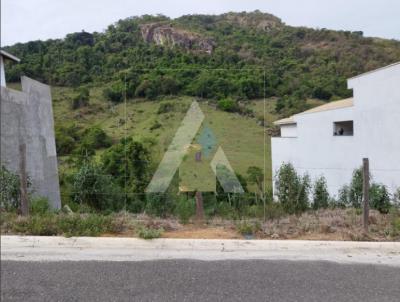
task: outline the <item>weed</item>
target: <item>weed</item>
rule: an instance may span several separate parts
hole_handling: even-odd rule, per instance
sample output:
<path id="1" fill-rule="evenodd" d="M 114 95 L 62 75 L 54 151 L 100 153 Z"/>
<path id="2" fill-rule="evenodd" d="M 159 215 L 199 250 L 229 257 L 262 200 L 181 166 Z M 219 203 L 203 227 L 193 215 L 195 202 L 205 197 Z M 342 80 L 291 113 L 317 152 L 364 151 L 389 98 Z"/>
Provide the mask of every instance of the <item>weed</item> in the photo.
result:
<path id="1" fill-rule="evenodd" d="M 164 231 L 164 229 L 162 228 L 157 229 L 153 228 L 149 228 L 144 226 L 141 226 L 138 231 L 138 236 L 143 239 L 150 240 L 148 239 L 153 239 L 161 237 L 161 236 Z"/>

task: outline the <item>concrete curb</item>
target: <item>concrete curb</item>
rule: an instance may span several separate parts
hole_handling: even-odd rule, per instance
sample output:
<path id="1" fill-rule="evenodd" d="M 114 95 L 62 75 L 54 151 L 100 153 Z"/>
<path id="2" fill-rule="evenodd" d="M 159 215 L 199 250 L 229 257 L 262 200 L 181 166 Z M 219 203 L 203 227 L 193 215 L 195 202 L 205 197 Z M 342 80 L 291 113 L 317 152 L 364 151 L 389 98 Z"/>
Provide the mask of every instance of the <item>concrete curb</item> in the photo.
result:
<path id="1" fill-rule="evenodd" d="M 208 261 L 221 260 L 282 260 L 305 261 L 330 261 L 340 263 L 379 264 L 400 267 L 400 242 L 361 242 L 327 241 L 270 240 L 249 240 L 189 239 L 165 239 L 145 240 L 134 238 L 88 237 L 74 237 L 70 238 L 60 237 L 18 236 L 1 236 L 1 259 L 9 261 L 126 261 L 166 260 L 171 259 L 188 259 Z"/>

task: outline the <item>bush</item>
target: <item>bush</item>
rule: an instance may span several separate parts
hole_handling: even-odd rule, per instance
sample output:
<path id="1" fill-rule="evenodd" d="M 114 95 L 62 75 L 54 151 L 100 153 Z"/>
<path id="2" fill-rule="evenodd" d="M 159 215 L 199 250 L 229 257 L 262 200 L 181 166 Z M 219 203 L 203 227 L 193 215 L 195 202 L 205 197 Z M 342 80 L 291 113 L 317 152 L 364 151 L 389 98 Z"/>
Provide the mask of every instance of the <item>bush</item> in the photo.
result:
<path id="1" fill-rule="evenodd" d="M 353 207 L 357 208 L 361 207 L 362 202 L 363 198 L 363 173 L 362 168 L 360 168 L 355 170 L 354 169 L 352 179 L 350 184 L 348 194 L 349 192 L 349 201 Z"/>
<path id="2" fill-rule="evenodd" d="M 120 82 L 116 82 L 111 85 L 111 86 L 104 89 L 103 92 L 104 97 L 109 101 L 113 102 L 114 103 L 120 103 L 124 101 L 125 87 L 124 83 Z"/>
<path id="3" fill-rule="evenodd" d="M 341 188 L 339 192 L 339 199 L 338 204 L 342 207 L 351 206 L 355 208 L 361 208 L 363 201 L 363 173 L 361 168 L 354 170 L 352 178 L 350 185 L 346 185 Z M 369 192 L 370 198 L 370 208 L 376 209 L 382 213 L 388 213 L 390 206 L 390 195 L 388 191 L 386 186 L 374 183 L 371 183 Z"/>
<path id="4" fill-rule="evenodd" d="M 123 187 L 127 186 L 133 193 L 143 193 L 150 177 L 150 168 L 151 162 L 150 151 L 144 143 L 134 140 L 131 137 L 126 139 L 122 139 L 119 143 L 115 144 L 104 152 L 101 158 L 103 173 L 112 175 L 116 183 Z"/>
<path id="5" fill-rule="evenodd" d="M 348 185 L 344 185 L 339 191 L 338 198 L 337 202 L 336 200 L 332 200 L 331 204 L 332 208 L 336 208 L 337 207 L 341 208 L 345 208 L 350 205 L 349 198 L 349 187 Z"/>
<path id="6" fill-rule="evenodd" d="M 165 217 L 173 211 L 173 201 L 168 194 L 148 193 L 150 194 L 146 194 L 146 203 L 145 210 L 147 214 L 154 216 L 161 217 Z"/>
<path id="7" fill-rule="evenodd" d="M 55 128 L 56 143 L 57 155 L 67 155 L 71 153 L 75 148 L 76 147 L 76 143 L 80 138 L 81 134 L 78 127 L 74 124 L 70 124 L 72 125 L 62 126 L 63 127 L 57 126 Z"/>
<path id="8" fill-rule="evenodd" d="M 84 132 L 83 136 L 82 144 L 86 146 L 88 148 L 93 149 L 106 148 L 110 146 L 112 142 L 110 137 L 105 133 L 105 131 L 98 126 L 94 126 L 89 128 Z"/>
<path id="9" fill-rule="evenodd" d="M 285 213 L 280 203 L 274 202 L 269 202 L 271 203 L 267 203 L 266 206 L 265 212 L 266 214 L 266 218 L 271 220 L 276 219 L 278 219 L 285 215 Z"/>
<path id="10" fill-rule="evenodd" d="M 75 214 L 73 215 L 62 215 L 58 216 L 59 220 L 57 225 L 60 233 L 64 234 L 69 237 L 72 236 L 97 236 L 104 233 L 111 231 L 111 216 L 106 216 L 94 214 L 87 214 L 83 215 Z"/>
<path id="11" fill-rule="evenodd" d="M 110 210 L 121 210 L 123 203 L 123 191 L 118 187 L 114 183 L 112 176 L 104 175 L 104 173 L 99 166 L 89 161 L 84 161 L 77 173 L 73 176 L 72 183 L 72 197 L 75 202 L 88 205 L 93 208 L 101 211 Z"/>
<path id="12" fill-rule="evenodd" d="M 394 206 L 399 207 L 400 207 L 400 189 L 399 187 L 393 195 L 393 202 Z"/>
<path id="13" fill-rule="evenodd" d="M 97 236 L 112 231 L 112 217 L 95 214 L 87 214 L 83 215 L 77 214 L 68 215 L 51 213 L 52 212 L 45 212 L 47 213 L 33 214 L 27 217 L 18 217 L 8 225 L 13 232 L 30 235 L 47 236 L 61 235 L 72 236 Z"/>
<path id="14" fill-rule="evenodd" d="M 30 204 L 30 214 L 32 215 L 39 214 L 37 215 L 42 215 L 47 213 L 50 212 L 50 207 L 48 199 L 44 197 L 35 197 L 31 199 Z"/>
<path id="15" fill-rule="evenodd" d="M 153 228 L 150 228 L 142 226 L 143 227 L 140 227 L 138 231 L 138 235 L 140 238 L 148 240 L 149 239 L 153 239 L 161 237 L 161 236 L 164 231 L 164 229 L 162 228 L 157 229 Z"/>
<path id="16" fill-rule="evenodd" d="M 164 102 L 160 104 L 158 109 L 157 114 L 162 114 L 170 112 L 174 110 L 174 104 L 169 102 Z"/>
<path id="17" fill-rule="evenodd" d="M 313 204 L 312 206 L 314 210 L 317 210 L 321 208 L 325 208 L 324 209 L 328 207 L 330 198 L 327 186 L 327 182 L 325 177 L 322 176 L 316 180 L 314 184 L 313 199 Z"/>
<path id="18" fill-rule="evenodd" d="M 300 213 L 304 211 L 308 208 L 309 202 L 310 180 L 308 175 L 302 176 L 298 175 L 292 164 L 288 163 L 282 165 L 278 171 L 276 180 L 275 181 L 275 186 L 277 191 L 277 195 L 278 199 L 282 206 L 285 212 L 291 214 L 296 213 Z"/>
<path id="19" fill-rule="evenodd" d="M 89 89 L 85 88 L 80 88 L 76 95 L 73 98 L 71 104 L 71 108 L 74 110 L 89 105 Z"/>
<path id="20" fill-rule="evenodd" d="M 259 223 L 259 222 L 254 223 L 250 223 L 246 221 L 242 222 L 241 222 L 237 225 L 237 229 L 240 234 L 245 235 L 252 235 L 256 233 L 261 230 L 261 226 Z"/>
<path id="21" fill-rule="evenodd" d="M 143 80 L 138 86 L 135 91 L 135 95 L 139 97 L 144 97 L 148 99 L 154 99 L 159 95 L 160 91 L 160 87 L 159 83 L 156 82 L 158 81 L 150 80 Z"/>
<path id="22" fill-rule="evenodd" d="M 188 199 L 181 197 L 177 199 L 174 211 L 175 215 L 177 216 L 179 220 L 182 224 L 186 224 L 188 223 L 190 218 L 195 215 L 196 208 L 195 201 L 194 199 Z"/>
<path id="23" fill-rule="evenodd" d="M 4 208 L 6 211 L 15 210 L 19 207 L 20 197 L 20 181 L 18 175 L 15 174 L 9 171 L 3 166 L 1 166 L 0 171 L 0 208 Z"/>
<path id="24" fill-rule="evenodd" d="M 378 184 L 372 184 L 370 190 L 370 207 L 377 210 L 381 213 L 386 214 L 389 212 L 391 206 L 390 199 L 390 195 L 388 191 L 386 186 Z"/>
<path id="25" fill-rule="evenodd" d="M 34 215 L 27 217 L 22 217 L 16 220 L 13 226 L 13 230 L 17 232 L 17 233 L 21 233 L 29 235 L 46 236 L 52 236 L 60 234 L 57 224 L 57 217 L 55 214 L 47 213 L 43 215 Z"/>
<path id="26" fill-rule="evenodd" d="M 225 98 L 227 99 L 223 99 L 219 100 L 217 105 L 218 109 L 229 112 L 238 112 L 239 110 L 239 108 L 237 104 L 234 100 L 230 98 Z"/>

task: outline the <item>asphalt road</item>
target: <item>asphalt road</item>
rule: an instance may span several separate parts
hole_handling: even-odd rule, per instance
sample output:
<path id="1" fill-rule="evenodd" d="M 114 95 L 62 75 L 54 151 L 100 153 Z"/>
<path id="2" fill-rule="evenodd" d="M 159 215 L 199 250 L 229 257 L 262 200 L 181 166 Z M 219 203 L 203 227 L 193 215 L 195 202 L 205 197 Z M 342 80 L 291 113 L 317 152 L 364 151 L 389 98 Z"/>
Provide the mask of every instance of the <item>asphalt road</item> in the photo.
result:
<path id="1" fill-rule="evenodd" d="M 1 261 L 1 301 L 158 301 L 301 301 L 344 301 L 348 302 L 353 301 L 400 301 L 400 268 L 366 265 L 346 265 L 327 262 L 301 262 L 256 260 L 246 261 L 230 261 L 206 262 L 190 260 L 171 260 L 165 261 L 122 262 L 23 262 Z"/>

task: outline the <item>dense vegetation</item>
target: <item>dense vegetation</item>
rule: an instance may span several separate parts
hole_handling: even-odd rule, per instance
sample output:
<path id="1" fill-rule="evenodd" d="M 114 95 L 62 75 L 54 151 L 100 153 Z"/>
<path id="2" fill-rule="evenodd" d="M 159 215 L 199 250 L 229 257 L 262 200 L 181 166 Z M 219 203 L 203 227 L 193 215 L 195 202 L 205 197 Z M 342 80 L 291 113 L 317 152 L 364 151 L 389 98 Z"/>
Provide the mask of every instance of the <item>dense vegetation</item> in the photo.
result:
<path id="1" fill-rule="evenodd" d="M 298 106 L 298 101 L 311 97 L 326 100 L 348 97 L 351 93 L 346 86 L 346 78 L 400 60 L 400 41 L 363 37 L 362 32 L 337 31 L 286 26 L 276 17 L 256 11 L 252 13 L 228 14 L 215 16 L 203 15 L 191 15 L 173 19 L 162 16 L 145 16 L 128 18 L 111 25 L 102 33 L 90 33 L 84 32 L 68 34 L 64 39 L 31 42 L 10 46 L 7 50 L 22 58 L 21 64 L 8 66 L 8 81 L 17 81 L 21 73 L 53 85 L 64 86 L 81 86 L 86 84 L 105 85 L 104 94 L 113 102 L 123 101 L 126 81 L 127 97 L 137 96 L 152 99 L 162 95 L 181 94 L 213 98 L 232 97 L 236 100 L 275 96 L 282 97 L 279 110 L 286 107 Z M 163 22 L 176 28 L 199 34 L 214 41 L 215 47 L 211 54 L 188 50 L 183 47 L 163 47 L 144 41 L 140 31 L 140 25 L 153 22 Z M 74 101 L 75 106 L 80 106 L 84 99 L 84 93 Z M 261 25 L 267 22 L 273 25 L 264 29 Z"/>

